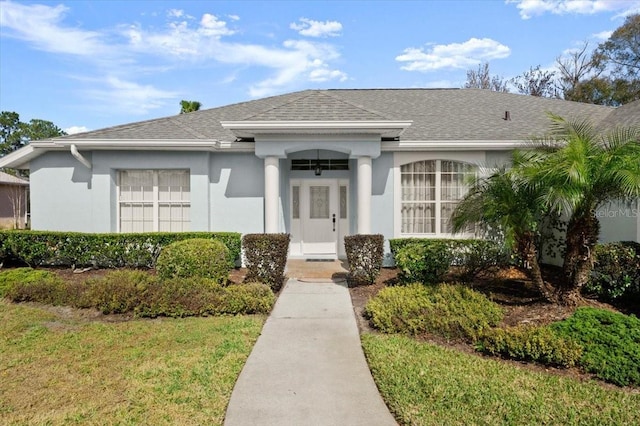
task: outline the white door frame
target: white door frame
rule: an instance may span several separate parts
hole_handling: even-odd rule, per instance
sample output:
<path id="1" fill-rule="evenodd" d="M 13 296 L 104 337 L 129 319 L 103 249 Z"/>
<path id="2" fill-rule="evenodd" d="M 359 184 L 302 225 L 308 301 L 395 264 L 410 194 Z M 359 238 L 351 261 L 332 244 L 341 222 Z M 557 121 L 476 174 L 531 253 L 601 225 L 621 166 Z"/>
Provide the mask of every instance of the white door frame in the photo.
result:
<path id="1" fill-rule="evenodd" d="M 291 226 L 290 232 L 292 237 L 290 254 L 292 258 L 324 258 L 328 259 L 345 258 L 344 241 L 344 236 L 348 234 L 349 228 L 349 183 L 348 179 L 323 178 L 312 178 L 308 179 L 295 179 L 290 181 L 289 189 L 290 197 L 290 210 L 289 214 Z M 310 188 L 314 186 L 323 186 L 328 184 L 330 188 L 330 203 L 329 216 L 324 223 L 309 218 L 310 208 L 309 204 Z M 324 235 L 332 235 L 333 239 L 329 238 L 325 241 L 305 241 L 305 236 L 312 239 L 324 234 Z M 325 226 L 324 230 L 318 227 Z"/>

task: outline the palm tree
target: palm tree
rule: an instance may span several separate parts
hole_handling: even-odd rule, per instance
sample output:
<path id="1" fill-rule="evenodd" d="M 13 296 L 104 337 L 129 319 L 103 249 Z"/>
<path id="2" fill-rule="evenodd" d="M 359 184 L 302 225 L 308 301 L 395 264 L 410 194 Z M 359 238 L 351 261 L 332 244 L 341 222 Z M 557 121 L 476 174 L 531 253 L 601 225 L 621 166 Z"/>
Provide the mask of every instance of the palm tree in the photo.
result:
<path id="1" fill-rule="evenodd" d="M 580 290 L 588 281 L 594 260 L 594 248 L 598 241 L 600 226 L 596 214 L 597 209 L 612 201 L 640 198 L 640 128 L 618 128 L 607 134 L 598 133 L 588 121 L 567 121 L 558 116 L 552 115 L 552 130 L 549 141 L 555 143 L 555 149 L 548 143 L 544 143 L 541 149 L 514 152 L 514 165 L 531 187 L 542 194 L 541 200 L 542 206 L 564 214 L 568 219 L 565 244 L 566 248 L 563 265 L 565 280 L 558 289 L 560 301 L 567 304 L 577 304 L 580 299 Z"/>
<path id="2" fill-rule="evenodd" d="M 183 100 L 180 102 L 181 108 L 180 114 L 183 114 L 191 112 L 197 111 L 201 108 L 201 103 L 197 101 L 191 101 Z"/>
<path id="3" fill-rule="evenodd" d="M 539 225 L 545 212 L 539 201 L 540 195 L 534 187 L 523 184 L 518 175 L 514 170 L 507 172 L 506 167 L 502 166 L 486 177 L 478 177 L 473 180 L 469 191 L 456 208 L 451 219 L 454 232 L 459 232 L 468 229 L 470 225 L 479 225 L 485 231 L 497 228 L 503 232 L 507 244 L 514 248 L 524 262 L 528 274 L 545 299 L 549 301 L 556 301 L 553 287 L 543 280 L 538 260 L 538 250 L 536 242 L 539 236 Z"/>

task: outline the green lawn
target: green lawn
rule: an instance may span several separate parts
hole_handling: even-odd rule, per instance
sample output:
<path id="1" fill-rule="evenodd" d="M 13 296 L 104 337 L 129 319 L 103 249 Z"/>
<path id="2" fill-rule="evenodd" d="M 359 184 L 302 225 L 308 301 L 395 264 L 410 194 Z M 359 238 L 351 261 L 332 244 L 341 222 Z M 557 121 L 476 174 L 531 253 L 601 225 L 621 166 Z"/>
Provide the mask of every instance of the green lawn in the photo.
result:
<path id="1" fill-rule="evenodd" d="M 393 414 L 402 425 L 631 425 L 640 424 L 640 392 L 605 387 L 595 382 L 583 382 L 542 372 L 537 372 L 426 343 L 405 336 L 364 334 L 361 339 L 373 375 L 382 395 Z"/>
<path id="2" fill-rule="evenodd" d="M 37 308 L 7 303 L 0 299 L 0 424 L 151 424 L 210 425 L 221 424 L 235 382 L 263 325 L 265 316 L 252 316 L 141 320 L 117 323 L 90 322 L 66 319 Z"/>

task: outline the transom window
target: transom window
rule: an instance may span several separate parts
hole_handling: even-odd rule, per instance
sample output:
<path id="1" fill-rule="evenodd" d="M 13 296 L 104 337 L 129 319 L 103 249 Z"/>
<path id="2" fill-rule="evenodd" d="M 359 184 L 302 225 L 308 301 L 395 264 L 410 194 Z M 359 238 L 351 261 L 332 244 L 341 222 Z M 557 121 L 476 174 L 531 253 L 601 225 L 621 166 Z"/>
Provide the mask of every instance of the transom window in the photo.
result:
<path id="1" fill-rule="evenodd" d="M 121 170 L 119 174 L 119 212 L 120 232 L 179 232 L 188 231 L 190 227 L 190 178 L 188 170 Z"/>
<path id="2" fill-rule="evenodd" d="M 466 193 L 468 189 L 466 184 L 468 176 L 475 174 L 473 166 L 466 163 L 444 160 L 425 160 L 401 165 L 401 234 L 450 234 L 452 230 L 450 220 L 452 213 L 458 202 Z"/>

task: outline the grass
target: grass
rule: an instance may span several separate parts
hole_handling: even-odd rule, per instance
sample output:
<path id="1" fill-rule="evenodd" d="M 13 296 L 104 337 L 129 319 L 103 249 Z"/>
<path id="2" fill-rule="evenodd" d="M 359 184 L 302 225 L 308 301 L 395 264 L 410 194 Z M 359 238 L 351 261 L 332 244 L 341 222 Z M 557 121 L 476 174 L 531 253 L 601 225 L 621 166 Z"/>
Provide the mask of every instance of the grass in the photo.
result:
<path id="1" fill-rule="evenodd" d="M 140 320 L 117 323 L 88 322 L 66 318 L 38 308 L 7 303 L 0 299 L 0 425 L 31 424 L 182 424 L 221 424 L 235 382 L 264 323 L 265 316 L 251 316 Z"/>
<path id="2" fill-rule="evenodd" d="M 581 382 L 570 378 L 522 369 L 505 363 L 468 354 L 398 335 L 389 336 L 366 334 L 361 339 L 373 376 L 384 399 L 401 425 L 530 425 L 553 424 L 607 425 L 640 424 L 640 393 L 604 387 L 594 382 Z"/>

